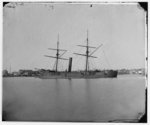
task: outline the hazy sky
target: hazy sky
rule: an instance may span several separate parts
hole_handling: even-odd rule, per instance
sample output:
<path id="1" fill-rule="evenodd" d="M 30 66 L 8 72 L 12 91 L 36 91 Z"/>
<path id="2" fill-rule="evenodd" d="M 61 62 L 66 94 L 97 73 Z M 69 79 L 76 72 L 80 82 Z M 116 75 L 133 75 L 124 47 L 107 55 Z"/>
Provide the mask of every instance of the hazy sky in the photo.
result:
<path id="1" fill-rule="evenodd" d="M 49 50 L 47 48 L 56 48 L 58 32 L 60 37 L 60 48 L 68 50 L 66 54 L 62 57 L 66 58 L 73 57 L 73 69 L 85 69 L 85 57 L 79 56 L 73 54 L 74 52 L 81 53 L 85 53 L 85 48 L 79 47 L 75 45 L 86 45 L 87 28 L 89 32 L 89 42 L 91 46 L 99 47 L 100 43 L 104 45 L 97 51 L 93 55 L 99 58 L 90 60 L 90 68 L 107 69 L 134 68 L 144 68 L 145 62 L 145 40 L 146 42 L 145 33 L 145 13 L 143 9 L 137 4 L 93 4 L 92 6 L 89 4 L 72 4 L 32 3 L 24 3 L 22 4 L 10 3 L 3 8 L 3 69 L 9 69 L 11 65 L 11 71 L 16 71 L 19 69 L 32 69 L 39 68 L 52 69 L 56 59 L 44 57 L 43 55 L 48 55 L 55 56 L 55 51 Z M 59 69 L 64 70 L 68 68 L 68 61 L 59 61 Z"/>

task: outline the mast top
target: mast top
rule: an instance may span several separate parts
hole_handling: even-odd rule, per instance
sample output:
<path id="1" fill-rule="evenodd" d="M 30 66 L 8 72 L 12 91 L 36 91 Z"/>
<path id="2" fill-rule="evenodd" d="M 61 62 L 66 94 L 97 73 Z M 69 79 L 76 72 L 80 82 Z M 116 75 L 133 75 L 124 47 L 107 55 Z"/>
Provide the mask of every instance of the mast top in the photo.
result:
<path id="1" fill-rule="evenodd" d="M 87 42 L 88 40 L 88 28 L 87 30 Z"/>
<path id="2" fill-rule="evenodd" d="M 59 33 L 58 35 L 57 46 L 57 53 L 59 53 Z"/>
<path id="3" fill-rule="evenodd" d="M 58 34 L 58 38 L 57 42 L 59 42 L 59 32 Z"/>

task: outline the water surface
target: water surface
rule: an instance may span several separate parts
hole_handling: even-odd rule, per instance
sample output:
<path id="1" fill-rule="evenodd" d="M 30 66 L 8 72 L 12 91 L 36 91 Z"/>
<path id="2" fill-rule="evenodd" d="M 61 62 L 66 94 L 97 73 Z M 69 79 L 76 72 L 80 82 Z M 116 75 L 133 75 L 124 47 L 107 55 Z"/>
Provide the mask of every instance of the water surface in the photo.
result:
<path id="1" fill-rule="evenodd" d="M 3 116 L 4 120 L 15 121 L 91 121 L 100 122 L 113 120 L 118 119 L 137 119 L 140 113 L 144 113 L 145 105 L 145 80 L 143 76 L 135 76 L 137 75 L 130 76 L 122 75 L 117 78 L 111 78 L 89 79 L 70 79 L 72 80 L 64 79 L 43 79 L 27 77 L 3 78 Z"/>

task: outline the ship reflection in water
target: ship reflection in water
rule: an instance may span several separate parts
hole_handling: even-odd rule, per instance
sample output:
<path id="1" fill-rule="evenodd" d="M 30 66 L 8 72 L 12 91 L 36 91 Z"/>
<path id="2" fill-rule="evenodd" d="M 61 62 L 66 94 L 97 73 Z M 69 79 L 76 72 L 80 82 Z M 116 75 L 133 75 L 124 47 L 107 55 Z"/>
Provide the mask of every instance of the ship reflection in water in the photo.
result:
<path id="1" fill-rule="evenodd" d="M 145 78 L 142 76 L 129 76 L 123 75 L 116 78 L 111 78 L 89 79 L 42 79 L 27 77 L 23 78 L 19 77 L 11 78 L 3 78 L 3 120 L 10 121 L 68 121 L 77 121 L 88 122 L 86 121 L 95 122 L 106 122 L 116 120 L 122 120 L 119 122 L 123 122 L 127 120 L 133 122 L 137 122 L 138 117 L 144 112 L 145 108 Z"/>

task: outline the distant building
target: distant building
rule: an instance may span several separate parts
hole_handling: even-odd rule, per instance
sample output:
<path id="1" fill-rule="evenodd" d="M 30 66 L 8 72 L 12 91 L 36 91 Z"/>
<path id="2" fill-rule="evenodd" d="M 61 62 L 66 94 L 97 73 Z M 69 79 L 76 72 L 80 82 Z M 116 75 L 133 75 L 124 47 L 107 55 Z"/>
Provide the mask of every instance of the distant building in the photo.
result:
<path id="1" fill-rule="evenodd" d="M 118 74 L 130 74 L 130 71 L 126 69 L 120 69 L 119 71 L 118 69 Z"/>
<path id="2" fill-rule="evenodd" d="M 118 73 L 121 74 L 136 74 L 145 75 L 145 69 L 143 68 L 139 68 L 141 69 L 122 69 L 118 70 Z"/>
<path id="3" fill-rule="evenodd" d="M 12 76 L 19 76 L 19 73 L 17 72 L 12 72 Z"/>
<path id="4" fill-rule="evenodd" d="M 21 70 L 23 69 L 19 70 L 19 75 L 22 76 L 32 76 L 33 72 L 32 70 Z"/>
<path id="5" fill-rule="evenodd" d="M 7 70 L 3 70 L 3 76 L 8 76 L 9 74 Z"/>

